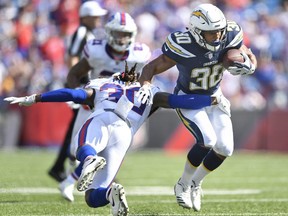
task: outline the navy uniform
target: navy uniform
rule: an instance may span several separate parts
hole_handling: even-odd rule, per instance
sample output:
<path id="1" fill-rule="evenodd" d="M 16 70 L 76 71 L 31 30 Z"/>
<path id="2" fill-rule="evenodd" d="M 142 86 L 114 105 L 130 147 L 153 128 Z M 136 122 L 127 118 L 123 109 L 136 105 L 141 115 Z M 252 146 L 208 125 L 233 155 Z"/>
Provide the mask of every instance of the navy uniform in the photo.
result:
<path id="1" fill-rule="evenodd" d="M 206 175 L 220 166 L 227 156 L 231 156 L 234 148 L 232 123 L 230 117 L 230 102 L 222 95 L 220 84 L 225 70 L 221 63 L 224 54 L 228 49 L 235 48 L 239 48 L 244 59 L 243 63 L 239 62 L 227 68 L 229 72 L 236 75 L 251 74 L 255 71 L 257 64 L 255 56 L 243 43 L 243 35 L 242 30 L 238 24 L 232 21 L 227 21 L 222 11 L 212 4 L 200 4 L 191 13 L 189 25 L 186 32 L 177 31 L 169 35 L 162 47 L 163 54 L 158 57 L 145 66 L 139 80 L 143 84 L 143 89 L 138 100 L 145 102 L 143 95 L 147 94 L 144 89 L 151 81 L 154 75 L 162 73 L 166 70 L 176 65 L 179 71 L 177 82 L 174 93 L 178 95 L 188 94 L 209 95 L 216 96 L 219 100 L 217 105 L 213 105 L 196 110 L 186 109 L 175 109 L 178 115 L 185 126 L 195 136 L 196 142 L 188 153 L 184 170 L 181 177 L 175 185 L 174 190 L 177 202 L 180 206 L 198 211 L 201 209 L 201 185 Z"/>
<path id="2" fill-rule="evenodd" d="M 194 136 L 196 140 L 196 144 L 190 149 L 182 176 L 176 184 L 174 188 L 176 199 L 179 205 L 185 208 L 192 208 L 196 211 L 201 210 L 201 195 L 202 191 L 201 186 L 206 175 L 219 167 L 226 158 L 232 155 L 234 149 L 233 132 L 232 123 L 230 117 L 230 103 L 222 94 L 220 85 L 223 75 L 226 70 L 221 63 L 224 53 L 229 49 L 234 48 L 238 49 L 243 47 L 243 33 L 241 27 L 233 21 L 227 21 L 227 26 L 223 29 L 221 42 L 215 50 L 203 46 L 201 39 L 202 36 L 195 27 L 192 31 L 182 32 L 175 32 L 169 35 L 162 47 L 163 54 L 174 60 L 179 71 L 177 82 L 174 93 L 177 94 L 198 94 L 213 95 L 221 98 L 220 104 L 206 107 L 196 110 L 176 109 L 177 114 L 186 127 Z M 192 17 L 195 20 L 197 16 L 201 16 L 209 24 L 213 23 L 213 17 L 209 17 L 209 13 L 215 9 L 212 6 L 209 10 L 208 15 L 202 11 L 200 5 L 200 10 L 195 10 Z M 219 27 L 217 31 L 222 31 Z"/>
<path id="3" fill-rule="evenodd" d="M 225 70 L 221 63 L 221 58 L 227 49 L 234 48 L 240 48 L 243 42 L 243 35 L 241 27 L 236 23 L 232 21 L 228 21 L 226 38 L 223 42 L 220 49 L 214 52 L 201 47 L 195 40 L 190 31 L 182 32 L 178 31 L 173 33 L 168 36 L 166 42 L 162 45 L 162 50 L 165 55 L 177 62 L 176 65 L 179 71 L 179 75 L 177 80 L 177 84 L 175 88 L 175 94 L 207 94 L 205 95 L 221 94 L 220 84 Z M 220 109 L 220 105 L 212 106 L 198 110 L 191 110 L 177 109 L 177 113 L 182 121 L 188 129 L 195 137 L 198 143 L 214 149 L 218 153 L 225 156 L 230 156 L 233 151 L 233 137 L 232 124 L 230 118 L 230 111 L 229 102 L 222 96 L 223 101 L 227 102 L 226 109 Z"/>
<path id="4" fill-rule="evenodd" d="M 228 21 L 226 39 L 223 45 L 218 51 L 212 52 L 200 46 L 199 45 L 189 31 L 185 32 L 180 32 L 178 31 L 173 33 L 168 36 L 166 42 L 163 44 L 162 49 L 163 53 L 172 59 L 177 62 L 177 67 L 179 71 L 179 77 L 178 77 L 176 90 L 181 90 L 185 93 L 188 94 L 192 93 L 207 94 L 211 95 L 218 89 L 223 76 L 224 69 L 221 64 L 221 59 L 223 55 L 228 49 L 235 48 L 240 48 L 243 42 L 243 35 L 241 27 L 233 21 Z"/>

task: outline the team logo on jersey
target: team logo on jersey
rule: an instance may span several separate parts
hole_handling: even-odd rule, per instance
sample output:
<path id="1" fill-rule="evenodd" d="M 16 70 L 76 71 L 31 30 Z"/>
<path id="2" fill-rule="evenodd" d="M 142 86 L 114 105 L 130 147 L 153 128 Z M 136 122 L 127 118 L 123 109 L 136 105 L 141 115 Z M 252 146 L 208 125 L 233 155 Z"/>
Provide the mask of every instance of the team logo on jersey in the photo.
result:
<path id="1" fill-rule="evenodd" d="M 209 23 L 209 21 L 205 15 L 203 14 L 201 10 L 197 10 L 198 11 L 194 11 L 192 14 L 192 16 L 197 16 L 195 17 L 201 18 L 207 23 Z"/>
<path id="2" fill-rule="evenodd" d="M 207 52 L 204 56 L 209 59 L 212 59 L 214 55 L 212 52 Z"/>

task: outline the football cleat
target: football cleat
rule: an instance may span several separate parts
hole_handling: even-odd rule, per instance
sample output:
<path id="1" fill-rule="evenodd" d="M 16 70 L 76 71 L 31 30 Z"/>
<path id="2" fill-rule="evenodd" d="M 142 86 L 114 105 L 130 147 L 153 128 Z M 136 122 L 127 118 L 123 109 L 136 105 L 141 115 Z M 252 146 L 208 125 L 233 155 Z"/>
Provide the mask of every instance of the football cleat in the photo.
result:
<path id="1" fill-rule="evenodd" d="M 192 187 L 191 190 L 191 199 L 193 207 L 194 210 L 196 211 L 200 211 L 201 207 L 201 199 L 203 195 L 202 189 L 201 186 L 196 186 L 198 187 Z"/>
<path id="2" fill-rule="evenodd" d="M 129 209 L 128 204 L 126 198 L 125 191 L 122 185 L 116 183 L 112 183 L 110 193 L 108 199 L 111 205 L 112 211 L 112 215 L 115 216 L 127 216 L 129 212 Z"/>
<path id="3" fill-rule="evenodd" d="M 98 170 L 103 169 L 103 168 L 106 164 L 106 160 L 102 157 L 98 156 L 93 156 L 86 160 L 83 165 L 82 171 L 77 183 L 77 190 L 80 191 L 84 191 L 90 186 L 93 181 L 94 177 Z"/>
<path id="4" fill-rule="evenodd" d="M 183 184 L 181 181 L 181 177 L 175 185 L 174 188 L 174 193 L 176 197 L 177 203 L 181 206 L 185 208 L 191 209 L 192 208 L 191 193 L 191 186 Z"/>
<path id="5" fill-rule="evenodd" d="M 74 194 L 73 196 L 74 187 L 74 181 L 72 182 L 67 179 L 66 179 L 60 183 L 58 187 L 58 189 L 59 189 L 62 196 L 67 200 L 71 202 L 75 201 L 74 200 Z"/>

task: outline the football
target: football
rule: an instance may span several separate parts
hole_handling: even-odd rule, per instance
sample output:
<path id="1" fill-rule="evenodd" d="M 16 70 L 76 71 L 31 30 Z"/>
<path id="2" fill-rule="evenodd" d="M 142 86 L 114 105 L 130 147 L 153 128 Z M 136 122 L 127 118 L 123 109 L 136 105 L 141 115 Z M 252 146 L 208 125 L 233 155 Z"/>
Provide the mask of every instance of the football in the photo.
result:
<path id="1" fill-rule="evenodd" d="M 245 61 L 243 56 L 241 54 L 242 51 L 238 50 L 240 49 L 229 49 L 224 55 L 223 57 L 222 64 L 226 69 L 230 66 L 234 66 L 233 65 L 235 61 L 243 63 Z"/>

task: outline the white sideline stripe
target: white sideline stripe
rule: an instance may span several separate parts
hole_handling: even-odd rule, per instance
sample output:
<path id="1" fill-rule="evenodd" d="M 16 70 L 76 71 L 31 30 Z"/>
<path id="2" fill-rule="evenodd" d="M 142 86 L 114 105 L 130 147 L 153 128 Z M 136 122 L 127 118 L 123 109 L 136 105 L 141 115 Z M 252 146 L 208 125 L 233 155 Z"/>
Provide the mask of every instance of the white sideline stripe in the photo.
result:
<path id="1" fill-rule="evenodd" d="M 169 187 L 148 187 L 144 186 L 140 187 L 125 187 L 125 189 L 126 193 L 130 195 L 141 196 L 145 195 L 149 196 L 154 195 L 174 195 L 173 190 L 173 188 Z M 9 188 L 11 189 L 4 188 L 0 188 L 0 193 L 6 193 L 27 194 L 58 194 L 60 193 L 58 189 L 54 188 L 44 188 L 40 187 L 38 188 Z M 244 189 L 240 190 L 240 189 L 235 190 L 221 189 L 212 189 L 208 190 L 203 190 L 204 195 L 240 195 L 253 194 L 257 194 L 261 193 L 261 190 L 253 189 Z M 83 192 L 78 192 L 75 188 L 74 193 L 76 195 L 82 195 L 85 193 Z"/>
<path id="2" fill-rule="evenodd" d="M 125 189 L 129 195 L 174 195 L 174 191 L 173 188 L 169 187 L 146 187 L 142 186 L 144 187 L 127 187 L 127 190 L 125 186 Z M 204 195 L 239 195 L 244 194 L 242 195 L 249 194 L 257 194 L 261 193 L 261 191 L 256 189 L 247 189 L 239 190 L 241 189 L 236 190 L 218 189 L 211 189 L 207 190 L 203 190 Z"/>

